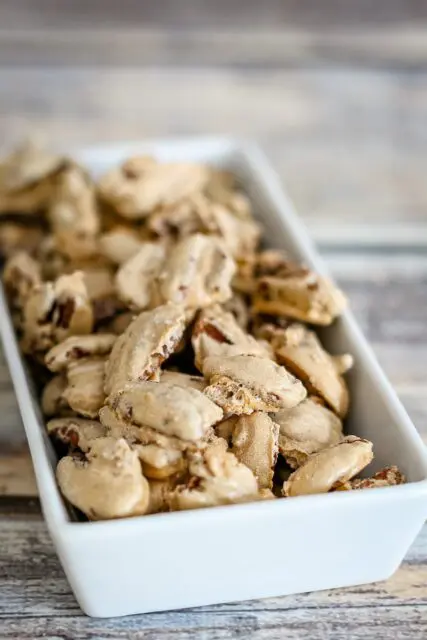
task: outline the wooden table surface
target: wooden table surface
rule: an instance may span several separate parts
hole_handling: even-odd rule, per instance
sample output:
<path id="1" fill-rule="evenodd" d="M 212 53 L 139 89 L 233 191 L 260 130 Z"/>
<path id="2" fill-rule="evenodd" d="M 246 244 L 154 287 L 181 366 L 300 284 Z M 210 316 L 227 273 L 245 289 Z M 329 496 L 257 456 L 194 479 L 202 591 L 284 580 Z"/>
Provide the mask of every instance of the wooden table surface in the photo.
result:
<path id="1" fill-rule="evenodd" d="M 427 2 L 336 2 L 329 0 L 310 8 L 294 2 L 200 2 L 130 3 L 75 2 L 59 9 L 52 0 L 24 1 L 0 7 L 0 131 L 5 144 L 36 128 L 54 141 L 72 145 L 160 136 L 196 134 L 230 134 L 254 138 L 263 147 L 282 178 L 337 280 L 349 295 L 354 310 L 377 355 L 414 422 L 427 444 Z M 427 637 L 427 528 L 422 531 L 396 575 L 382 584 L 110 620 L 88 619 L 81 612 L 72 595 L 43 523 L 25 440 L 7 368 L 0 360 L 0 638 L 24 639 L 145 638 L 149 639 L 220 638 L 420 639 Z M 387 531 L 377 531 L 378 545 Z"/>

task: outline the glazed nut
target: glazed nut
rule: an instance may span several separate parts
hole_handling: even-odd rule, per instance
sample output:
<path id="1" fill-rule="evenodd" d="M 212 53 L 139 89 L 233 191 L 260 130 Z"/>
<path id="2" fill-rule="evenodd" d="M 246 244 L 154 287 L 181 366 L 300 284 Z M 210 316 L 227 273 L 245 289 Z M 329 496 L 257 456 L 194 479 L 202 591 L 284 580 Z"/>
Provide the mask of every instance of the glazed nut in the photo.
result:
<path id="1" fill-rule="evenodd" d="M 63 393 L 63 397 L 74 411 L 83 416 L 90 418 L 96 418 L 100 409 L 103 405 L 105 400 L 104 383 L 106 358 L 99 357 L 81 358 L 68 366 L 67 373 L 67 386 Z"/>
<path id="2" fill-rule="evenodd" d="M 268 358 L 272 356 L 272 351 L 268 344 L 259 342 L 252 336 L 241 329 L 233 315 L 225 310 L 218 304 L 201 311 L 194 326 L 192 336 L 192 344 L 195 354 L 195 363 L 199 370 L 203 370 L 203 362 L 206 357 L 213 356 L 229 357 L 235 355 L 255 355 Z"/>
<path id="3" fill-rule="evenodd" d="M 23 326 L 24 331 L 23 346 L 25 352 L 44 351 L 71 335 L 82 335 L 89 334 L 93 328 L 93 311 L 88 297 L 83 274 L 77 271 L 72 274 L 59 277 L 55 282 L 46 282 L 33 288 L 25 304 Z"/>
<path id="4" fill-rule="evenodd" d="M 3 274 L 3 282 L 11 305 L 13 309 L 21 313 L 27 300 L 35 287 L 41 283 L 41 274 L 39 264 L 27 252 L 21 251 L 11 256 L 4 265 Z"/>
<path id="5" fill-rule="evenodd" d="M 283 365 L 303 382 L 310 393 L 321 397 L 334 412 L 342 418 L 347 414 L 349 403 L 349 392 L 344 379 L 341 374 L 343 362 L 348 366 L 353 362 L 347 357 L 336 360 L 336 356 L 331 356 L 322 346 L 316 334 L 300 324 L 295 323 L 284 329 L 277 329 L 272 340 L 272 345 L 275 351 L 277 361 Z"/>
<path id="6" fill-rule="evenodd" d="M 127 160 L 122 166 L 107 173 L 100 181 L 98 187 L 101 198 L 113 207 L 117 213 L 125 218 L 136 220 L 146 217 L 150 212 L 159 207 L 171 205 L 201 190 L 204 186 L 208 178 L 208 171 L 205 167 L 198 165 L 181 163 L 159 164 L 153 158 L 143 157 L 135 157 Z"/>
<path id="7" fill-rule="evenodd" d="M 120 265 L 126 262 L 138 253 L 142 245 L 141 240 L 137 232 L 125 226 L 118 226 L 99 236 L 99 250 L 102 255 L 115 264 Z"/>
<path id="8" fill-rule="evenodd" d="M 342 422 L 336 415 L 315 398 L 307 398 L 297 406 L 289 410 L 283 410 L 273 415 L 280 428 L 279 439 L 279 451 L 289 465 L 294 469 L 302 465 L 310 455 L 338 443 L 343 438 Z"/>
<path id="9" fill-rule="evenodd" d="M 53 377 L 44 387 L 41 398 L 41 405 L 44 416 L 49 417 L 63 415 L 70 411 L 70 408 L 67 402 L 63 396 L 63 394 L 67 386 L 67 380 L 65 375 L 61 374 Z"/>
<path id="10" fill-rule="evenodd" d="M 338 491 L 376 488 L 399 485 L 405 483 L 406 479 L 404 475 L 397 466 L 388 466 L 375 473 L 372 477 L 361 479 L 354 479 L 341 483 L 334 489 Z"/>
<path id="11" fill-rule="evenodd" d="M 329 492 L 354 477 L 373 460 L 372 442 L 353 436 L 348 436 L 339 443 L 312 455 L 307 458 L 306 462 L 290 475 L 288 480 L 283 484 L 283 494 L 288 497 Z"/>
<path id="12" fill-rule="evenodd" d="M 29 141 L 0 162 L 0 213 L 8 213 L 31 214 L 39 212 L 46 206 L 52 194 L 55 176 L 65 164 L 64 158 L 50 153 L 41 148 L 36 141 Z"/>
<path id="13" fill-rule="evenodd" d="M 198 234 L 194 234 L 179 241 L 169 253 L 155 283 L 155 290 L 160 302 L 170 302 L 182 305 L 189 309 L 196 309 L 224 302 L 232 296 L 230 285 L 235 268 L 234 262 L 222 245 L 216 238 Z M 154 298 L 152 304 L 156 303 Z"/>
<path id="14" fill-rule="evenodd" d="M 115 282 L 117 293 L 121 300 L 132 309 L 139 310 L 143 310 L 149 307 L 154 293 L 153 288 L 164 262 L 166 254 L 166 249 L 162 244 L 150 243 L 147 242 L 140 245 L 139 250 L 131 257 L 121 265 L 116 274 Z"/>
<path id="15" fill-rule="evenodd" d="M 130 382 L 154 379 L 158 379 L 160 375 L 160 366 L 173 352 L 176 346 L 182 337 L 185 326 L 185 315 L 182 307 L 171 305 L 164 305 L 149 311 L 143 312 L 132 321 L 123 334 L 116 339 L 106 365 L 105 390 L 107 395 L 119 391 Z"/>
<path id="16" fill-rule="evenodd" d="M 74 416 L 67 417 L 54 418 L 47 422 L 46 428 L 49 435 L 54 442 L 69 450 L 79 450 L 82 452 L 87 452 L 95 439 L 106 436 L 106 428 L 98 421 L 81 418 Z"/>
<path id="17" fill-rule="evenodd" d="M 197 441 L 205 436 L 209 428 L 223 417 L 223 411 L 217 406 L 203 393 L 192 388 L 187 388 L 164 382 L 145 382 L 129 383 L 120 393 L 109 395 L 108 404 L 117 414 L 120 419 L 130 422 L 137 426 L 148 426 L 164 434 L 190 441 Z"/>
<path id="18" fill-rule="evenodd" d="M 144 475 L 148 478 L 154 480 L 162 480 L 181 472 L 184 470 L 185 464 L 183 453 L 177 449 L 167 448 L 163 448 L 156 444 L 148 444 L 144 445 L 138 444 L 131 447 L 137 452 L 141 462 Z"/>
<path id="19" fill-rule="evenodd" d="M 225 413 L 236 414 L 250 414 L 254 411 L 260 411 L 275 412 L 283 408 L 291 408 L 295 406 L 305 398 L 306 392 L 300 381 L 282 367 L 271 360 L 251 355 L 238 355 L 225 358 L 212 356 L 205 359 L 203 365 L 203 373 L 209 383 L 205 391 L 206 395 L 224 409 Z"/>
<path id="20" fill-rule="evenodd" d="M 253 304 L 255 312 L 288 317 L 313 324 L 322 325 L 330 325 L 334 319 L 342 313 L 346 306 L 346 299 L 340 290 L 329 280 L 297 264 L 289 262 L 282 262 L 275 270 L 271 270 L 271 275 L 266 275 L 258 279 L 256 283 Z"/>
<path id="21" fill-rule="evenodd" d="M 258 481 L 258 485 L 260 489 L 272 489 L 273 485 L 273 475 L 278 453 L 278 444 L 279 426 L 266 413 L 260 412 L 255 412 L 249 416 L 240 416 L 235 423 L 232 433 L 232 451 L 239 461 L 252 470 Z"/>
<path id="22" fill-rule="evenodd" d="M 259 499 L 258 486 L 256 478 L 250 469 L 238 461 L 234 454 L 226 451 L 227 447 L 225 441 L 218 439 L 217 441 L 201 450 L 196 451 L 190 456 L 189 469 L 190 476 L 188 482 L 178 486 L 171 497 L 171 508 L 175 510 L 192 509 L 230 504 Z"/>
<path id="23" fill-rule="evenodd" d="M 62 493 L 67 500 L 85 514 L 91 520 L 98 520 L 142 515 L 147 511 L 149 504 L 149 485 L 142 473 L 140 462 L 136 451 L 132 451 L 124 439 L 117 440 L 110 437 L 101 437 L 92 442 L 89 450 L 83 458 L 76 456 L 66 456 L 59 461 L 56 472 L 58 483 Z"/>
<path id="24" fill-rule="evenodd" d="M 105 356 L 110 352 L 117 336 L 113 334 L 99 334 L 79 336 L 70 336 L 48 351 L 45 357 L 45 364 L 51 371 L 56 372 L 64 370 L 71 364 L 79 360 L 93 356 Z"/>

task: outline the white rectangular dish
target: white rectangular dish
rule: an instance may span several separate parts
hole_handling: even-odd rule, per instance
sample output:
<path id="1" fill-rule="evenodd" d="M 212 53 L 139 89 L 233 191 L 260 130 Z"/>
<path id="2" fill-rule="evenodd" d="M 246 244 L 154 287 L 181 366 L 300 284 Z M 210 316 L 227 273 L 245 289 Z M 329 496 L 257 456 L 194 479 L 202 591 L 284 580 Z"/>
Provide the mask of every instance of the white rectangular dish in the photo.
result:
<path id="1" fill-rule="evenodd" d="M 106 617 L 189 607 L 353 585 L 385 579 L 396 570 L 427 516 L 427 455 L 422 441 L 376 361 L 349 311 L 331 327 L 322 331 L 322 340 L 332 352 L 351 352 L 357 364 L 349 377 L 352 405 L 346 431 L 373 440 L 376 456 L 370 472 L 389 464 L 397 464 L 409 479 L 407 484 L 394 487 L 320 495 L 100 522 L 77 522 L 66 508 L 57 486 L 54 473 L 56 456 L 44 429 L 43 420 L 20 354 L 2 288 L 0 294 L 0 331 L 32 455 L 44 517 L 71 586 L 82 609 L 90 616 Z M 97 175 L 135 153 L 152 154 L 162 160 L 195 160 L 230 169 L 237 174 L 253 202 L 256 215 L 265 225 L 267 243 L 274 247 L 285 249 L 320 272 L 325 270 L 302 225 L 283 192 L 276 176 L 258 149 L 249 144 L 227 139 L 199 139 L 113 145 L 68 152 Z"/>

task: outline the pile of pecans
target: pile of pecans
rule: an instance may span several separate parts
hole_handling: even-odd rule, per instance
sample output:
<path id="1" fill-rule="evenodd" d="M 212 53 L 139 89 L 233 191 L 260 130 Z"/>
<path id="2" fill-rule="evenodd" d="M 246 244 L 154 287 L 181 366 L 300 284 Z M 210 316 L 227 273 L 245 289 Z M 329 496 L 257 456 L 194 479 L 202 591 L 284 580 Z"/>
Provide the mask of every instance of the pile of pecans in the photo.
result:
<path id="1" fill-rule="evenodd" d="M 261 228 L 252 215 L 251 205 L 229 173 L 191 163 L 161 164 L 151 157 L 132 157 L 95 183 L 85 169 L 69 159 L 26 145 L 0 163 L 0 250 L 4 263 L 3 280 L 21 347 L 40 387 L 41 404 L 49 433 L 58 452 L 57 479 L 64 497 L 90 519 L 97 520 L 334 491 L 394 485 L 405 481 L 397 467 L 389 467 L 364 480 L 355 478 L 373 459 L 372 442 L 342 432 L 349 405 L 349 393 L 344 375 L 353 366 L 350 354 L 330 355 L 322 345 L 314 328 L 332 324 L 347 305 L 344 297 L 334 284 L 277 250 L 260 250 Z"/>

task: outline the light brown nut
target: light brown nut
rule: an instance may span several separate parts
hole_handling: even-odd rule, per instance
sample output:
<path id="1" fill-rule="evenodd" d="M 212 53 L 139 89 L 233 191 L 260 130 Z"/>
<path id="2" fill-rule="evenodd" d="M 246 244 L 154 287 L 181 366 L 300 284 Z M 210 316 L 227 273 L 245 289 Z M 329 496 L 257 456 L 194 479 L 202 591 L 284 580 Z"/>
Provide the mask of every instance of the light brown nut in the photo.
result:
<path id="1" fill-rule="evenodd" d="M 273 343 L 277 360 L 295 375 L 302 380 L 310 393 L 322 397 L 330 408 L 336 412 L 340 417 L 345 417 L 348 411 L 349 401 L 349 392 L 344 379 L 337 368 L 334 358 L 322 346 L 316 334 L 299 324 L 294 324 L 284 330 L 277 332 L 277 341 Z"/>
<path id="2" fill-rule="evenodd" d="M 96 439 L 84 458 L 66 456 L 59 461 L 56 472 L 58 483 L 61 491 L 68 501 L 83 512 L 90 520 L 98 520 L 142 515 L 147 511 L 149 504 L 149 484 L 143 475 L 137 453 L 131 449 L 123 439 L 118 440 L 108 437 Z"/>
<path id="3" fill-rule="evenodd" d="M 232 442 L 232 437 L 234 430 L 236 424 L 240 417 L 240 416 L 235 415 L 227 418 L 221 421 L 214 426 L 215 433 L 219 438 L 223 438 L 230 447 Z"/>
<path id="4" fill-rule="evenodd" d="M 252 217 L 252 207 L 250 201 L 245 194 L 238 190 L 238 186 L 235 176 L 229 172 L 221 171 L 211 168 L 208 182 L 204 191 L 208 199 L 213 202 L 224 206 L 232 212 L 236 216 L 244 220 Z"/>
<path id="5" fill-rule="evenodd" d="M 55 282 L 47 282 L 34 287 L 24 306 L 24 329 L 23 348 L 25 352 L 44 351 L 71 335 L 84 335 L 90 333 L 93 327 L 93 313 L 84 282 L 83 274 L 79 271 L 69 275 L 60 276 Z"/>
<path id="6" fill-rule="evenodd" d="M 0 214 L 13 212 L 26 214 L 35 213 L 45 208 L 48 203 L 52 193 L 55 175 L 62 169 L 65 163 L 64 158 L 49 153 L 36 144 L 30 141 L 20 147 L 14 152 L 0 162 Z"/>
<path id="7" fill-rule="evenodd" d="M 218 231 L 219 236 L 223 239 L 224 245 L 232 256 L 236 258 L 250 254 L 255 251 L 259 243 L 261 232 L 260 226 L 253 220 L 249 218 L 243 219 L 236 216 L 225 207 L 219 204 L 212 204 L 212 212 Z"/>
<path id="8" fill-rule="evenodd" d="M 133 309 L 142 310 L 149 307 L 153 296 L 153 288 L 163 266 L 166 254 L 166 250 L 164 245 L 157 243 L 141 243 L 139 251 L 128 260 L 121 265 L 116 274 L 116 287 L 117 293 L 120 298 L 125 304 Z"/>
<path id="9" fill-rule="evenodd" d="M 137 254 L 141 247 L 142 243 L 137 231 L 125 226 L 115 226 L 107 232 L 101 235 L 99 239 L 99 249 L 101 254 L 117 265 L 123 264 Z"/>
<path id="10" fill-rule="evenodd" d="M 29 226 L 28 221 L 24 220 L 20 223 L 13 221 L 2 220 L 0 223 L 0 258 L 5 259 L 9 258 L 18 252 L 23 251 L 34 255 L 43 238 L 43 231 L 41 227 L 37 226 Z"/>
<path id="11" fill-rule="evenodd" d="M 220 439 L 202 450 L 196 451 L 190 455 L 189 469 L 190 477 L 186 484 L 179 485 L 173 494 L 170 501 L 172 510 L 194 509 L 243 502 L 259 499 L 257 480 L 250 469 L 238 461 L 234 454 L 226 451 L 227 446 L 225 442 Z"/>
<path id="12" fill-rule="evenodd" d="M 66 400 L 64 399 L 63 394 L 67 385 L 66 375 L 55 375 L 44 387 L 41 398 L 41 405 L 43 414 L 47 417 L 65 415 L 71 410 Z"/>
<path id="13" fill-rule="evenodd" d="M 161 480 L 181 472 L 184 470 L 185 466 L 184 456 L 182 452 L 176 449 L 160 447 L 158 444 L 145 444 L 147 445 L 136 444 L 131 447 L 136 450 L 141 461 L 143 472 L 146 477 L 155 480 Z"/>
<path id="14" fill-rule="evenodd" d="M 279 449 L 286 461 L 294 470 L 307 460 L 308 456 L 330 446 L 337 444 L 343 438 L 342 421 L 332 412 L 315 399 L 309 397 L 291 410 L 282 410 L 274 415 L 274 420 L 280 425 L 279 442 Z"/>
<path id="15" fill-rule="evenodd" d="M 72 260 L 80 260 L 94 255 L 98 253 L 97 235 L 100 228 L 100 220 L 95 195 L 95 189 L 88 175 L 78 165 L 72 165 L 61 173 L 58 179 L 48 212 L 53 234 L 59 251 Z"/>
<path id="16" fill-rule="evenodd" d="M 206 386 L 206 382 L 203 377 L 199 376 L 191 375 L 176 371 L 171 371 L 165 370 L 161 372 L 160 382 L 166 382 L 178 386 L 186 388 L 192 388 L 202 392 Z"/>
<path id="17" fill-rule="evenodd" d="M 192 336 L 192 344 L 195 354 L 195 365 L 202 371 L 204 358 L 211 356 L 218 356 L 227 357 L 235 355 L 250 354 L 270 358 L 272 354 L 272 349 L 268 344 L 259 342 L 252 336 L 241 329 L 232 314 L 227 312 L 219 305 L 214 305 L 201 311 L 194 326 Z"/>
<path id="18" fill-rule="evenodd" d="M 37 249 L 35 256 L 41 267 L 42 277 L 43 280 L 52 281 L 67 272 L 69 269 L 70 262 L 68 258 L 58 251 L 56 240 L 52 234 L 47 234 L 42 240 Z"/>
<path id="19" fill-rule="evenodd" d="M 103 405 L 105 400 L 104 384 L 106 359 L 99 357 L 93 357 L 89 358 L 83 358 L 69 364 L 67 371 L 67 387 L 63 393 L 64 398 L 75 412 L 89 418 L 97 418 L 99 410 Z"/>
<path id="20" fill-rule="evenodd" d="M 277 460 L 278 452 L 278 442 L 279 426 L 265 413 L 259 412 L 255 412 L 249 416 L 242 416 L 236 421 L 232 435 L 232 451 L 238 460 L 252 470 L 258 481 L 258 485 L 260 489 L 272 489 L 274 469 Z"/>
<path id="21" fill-rule="evenodd" d="M 104 426 L 97 421 L 85 419 L 73 416 L 65 417 L 51 419 L 46 426 L 49 436 L 53 439 L 55 443 L 63 445 L 68 449 L 78 449 L 83 452 L 87 452 L 95 439 L 106 436 L 106 430 Z"/>
<path id="22" fill-rule="evenodd" d="M 233 297 L 228 300 L 223 304 L 223 308 L 228 312 L 232 313 L 235 318 L 237 323 L 243 331 L 247 331 L 249 323 L 250 318 L 250 314 L 248 305 L 245 296 L 234 291 Z"/>
<path id="23" fill-rule="evenodd" d="M 151 311 L 143 312 L 133 320 L 122 335 L 117 338 L 106 366 L 105 390 L 107 394 L 119 391 L 128 383 L 134 381 L 151 379 L 160 375 L 160 366 L 171 354 L 182 337 L 185 326 L 185 316 L 182 308 L 174 305 L 164 305 Z"/>
<path id="24" fill-rule="evenodd" d="M 292 473 L 283 486 L 283 494 L 288 497 L 311 494 L 326 493 L 335 488 L 339 484 L 346 482 L 356 475 L 373 460 L 372 442 L 353 436 L 348 436 L 337 444 L 312 455 L 308 457 L 305 463 Z"/>
<path id="25" fill-rule="evenodd" d="M 145 157 L 135 157 L 129 159 L 120 167 L 109 172 L 99 181 L 98 187 L 101 198 L 112 206 L 121 216 L 131 219 L 140 219 L 145 217 L 156 208 L 173 204 L 188 196 L 201 190 L 204 186 L 208 178 L 208 172 L 206 168 L 200 165 L 181 163 L 158 164 L 154 159 Z"/>
<path id="26" fill-rule="evenodd" d="M 13 255 L 5 264 L 3 272 L 3 281 L 5 288 L 12 310 L 17 312 L 21 316 L 25 304 L 30 295 L 35 287 L 41 283 L 40 265 L 28 254 L 24 252 L 20 252 Z"/>
<path id="27" fill-rule="evenodd" d="M 135 318 L 135 313 L 131 312 L 123 312 L 112 318 L 104 327 L 106 330 L 110 331 L 116 335 L 120 335 L 125 332 L 128 327 Z"/>
<path id="28" fill-rule="evenodd" d="M 285 253 L 281 251 L 273 249 L 268 249 L 260 252 L 246 252 L 246 254 L 239 256 L 237 262 L 237 272 L 233 280 L 233 288 L 238 291 L 247 295 L 253 294 L 256 290 L 258 281 L 261 278 L 275 274 L 282 268 L 290 262 Z"/>
<path id="29" fill-rule="evenodd" d="M 175 239 L 183 238 L 192 234 L 196 233 L 217 234 L 218 230 L 215 220 L 213 218 L 210 203 L 201 193 L 196 193 L 170 206 L 155 210 L 149 217 L 147 221 L 148 228 L 156 235 L 163 238 L 167 237 Z"/>
<path id="30" fill-rule="evenodd" d="M 222 410 L 211 401 L 207 396 L 193 388 L 186 388 L 163 382 L 147 382 L 130 383 L 120 392 L 109 397 L 108 404 L 117 414 L 120 419 L 131 422 L 137 426 L 147 426 L 167 435 L 175 436 L 184 440 L 196 441 L 204 437 L 210 427 L 221 419 L 223 415 Z"/>
<path id="31" fill-rule="evenodd" d="M 47 368 L 54 372 L 61 371 L 65 369 L 72 363 L 91 356 L 106 356 L 111 350 L 117 337 L 115 334 L 104 334 L 99 334 L 80 336 L 71 336 L 66 339 L 49 350 L 45 357 L 45 363 Z"/>
<path id="32" fill-rule="evenodd" d="M 274 274 L 265 276 L 258 279 L 253 300 L 253 307 L 255 312 L 273 315 L 285 316 L 306 322 L 319 325 L 330 325 L 336 317 L 340 315 L 346 306 L 346 299 L 341 291 L 329 280 L 300 265 L 290 262 L 284 262 Z"/>
<path id="33" fill-rule="evenodd" d="M 361 479 L 353 479 L 339 484 L 335 489 L 340 491 L 347 490 L 351 490 L 375 488 L 398 485 L 406 483 L 406 478 L 398 468 L 397 466 L 388 466 L 375 473 L 372 477 Z"/>
<path id="34" fill-rule="evenodd" d="M 124 438 L 131 446 L 140 444 L 145 445 L 153 444 L 163 449 L 184 452 L 200 445 L 199 440 L 195 443 L 183 440 L 174 436 L 169 436 L 145 425 L 139 426 L 128 420 L 125 420 L 110 408 L 112 407 L 106 405 L 100 409 L 99 418 L 101 422 L 107 430 L 107 434 L 117 439 Z M 208 430 L 205 438 L 201 439 L 206 442 L 211 434 L 211 430 Z"/>
<path id="35" fill-rule="evenodd" d="M 302 384 L 282 367 L 267 358 L 261 358 L 251 355 L 239 355 L 226 358 L 212 356 L 205 359 L 203 365 L 203 374 L 209 380 L 209 385 L 205 390 L 206 395 L 224 409 L 225 413 L 236 414 L 249 414 L 255 411 L 262 411 L 275 412 L 282 408 L 291 408 L 295 406 L 305 398 L 306 392 Z"/>
<path id="36" fill-rule="evenodd" d="M 83 270 L 84 278 L 89 298 L 93 307 L 94 319 L 96 325 L 102 324 L 103 326 L 115 316 L 119 312 L 124 310 L 125 306 L 119 299 L 116 293 L 114 277 L 112 270 L 108 267 L 104 266 L 85 266 Z"/>
<path id="37" fill-rule="evenodd" d="M 169 477 L 163 480 L 149 480 L 150 492 L 150 496 L 149 507 L 146 514 L 151 514 L 169 511 L 169 508 L 171 497 L 179 481 L 179 479 L 175 477 Z"/>
<path id="38" fill-rule="evenodd" d="M 195 234 L 178 242 L 170 252 L 159 275 L 157 285 L 159 298 L 164 301 L 183 305 L 187 308 L 194 309 L 205 307 L 218 302 L 224 302 L 231 297 L 230 283 L 235 269 L 234 262 L 220 244 L 216 238 Z"/>

